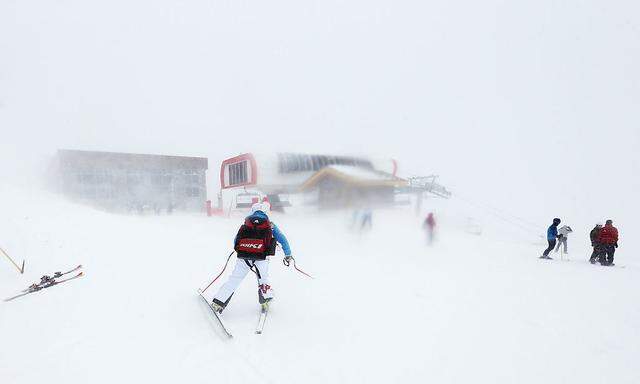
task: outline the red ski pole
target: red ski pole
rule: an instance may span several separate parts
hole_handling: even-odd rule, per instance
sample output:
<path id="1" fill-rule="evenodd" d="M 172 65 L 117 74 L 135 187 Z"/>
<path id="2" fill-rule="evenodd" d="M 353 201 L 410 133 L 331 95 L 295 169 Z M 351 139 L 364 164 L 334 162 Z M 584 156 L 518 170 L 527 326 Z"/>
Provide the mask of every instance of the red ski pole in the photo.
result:
<path id="1" fill-rule="evenodd" d="M 291 258 L 293 261 L 294 269 L 299 272 L 312 279 L 314 279 L 312 276 L 302 270 L 297 267 L 295 260 L 295 258 L 291 257 Z M 283 258 L 283 263 L 288 267 L 290 264 L 286 261 Z"/>
<path id="2" fill-rule="evenodd" d="M 225 263 L 224 267 L 220 273 L 205 287 L 201 292 L 203 293 L 220 277 L 221 277 L 225 270 L 231 257 L 235 251 L 234 249 L 229 255 Z"/>

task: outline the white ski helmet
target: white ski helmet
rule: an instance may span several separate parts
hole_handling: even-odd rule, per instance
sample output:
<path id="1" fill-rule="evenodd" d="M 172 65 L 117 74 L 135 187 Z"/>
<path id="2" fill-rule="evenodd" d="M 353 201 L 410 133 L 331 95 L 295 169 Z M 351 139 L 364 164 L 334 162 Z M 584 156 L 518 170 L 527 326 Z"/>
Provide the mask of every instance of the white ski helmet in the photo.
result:
<path id="1" fill-rule="evenodd" d="M 269 205 L 265 204 L 267 203 L 263 203 L 257 202 L 259 203 L 254 203 L 251 207 L 251 214 L 255 213 L 257 211 L 261 211 L 265 213 L 267 213 L 269 210 Z"/>

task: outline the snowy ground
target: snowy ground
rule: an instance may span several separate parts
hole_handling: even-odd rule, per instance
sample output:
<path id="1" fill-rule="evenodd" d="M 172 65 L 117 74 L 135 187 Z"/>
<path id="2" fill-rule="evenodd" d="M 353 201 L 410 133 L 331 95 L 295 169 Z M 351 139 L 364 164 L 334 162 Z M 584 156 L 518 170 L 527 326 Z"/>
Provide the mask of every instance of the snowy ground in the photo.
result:
<path id="1" fill-rule="evenodd" d="M 465 234 L 443 210 L 439 211 L 441 229 L 436 246 L 426 248 L 418 220 L 411 212 L 374 212 L 374 230 L 361 236 L 347 231 L 347 214 L 313 216 L 286 215 L 273 217 L 288 237 L 300 266 L 317 277 L 313 281 L 283 266 L 279 256 L 271 262 L 272 279 L 277 295 L 262 336 L 252 334 L 258 318 L 255 282 L 248 277 L 224 314 L 236 337 L 226 340 L 195 292 L 221 269 L 240 221 L 198 216 L 144 217 L 113 215 L 60 200 L 56 196 L 5 188 L 0 194 L 0 245 L 18 259 L 27 258 L 26 273 L 20 277 L 6 260 L 0 261 L 0 294 L 8 296 L 37 280 L 41 275 L 83 263 L 85 278 L 0 305 L 0 383 L 36 383 L 46 381 L 77 383 L 147 382 L 226 383 L 369 383 L 373 382 L 498 383 L 640 383 L 637 359 L 640 354 L 640 265 L 621 247 L 616 262 L 626 268 L 597 268 L 585 262 L 590 250 L 582 232 L 570 241 L 572 260 L 546 262 L 536 259 L 542 247 L 531 242 L 501 239 L 490 234 L 475 236 Z"/>

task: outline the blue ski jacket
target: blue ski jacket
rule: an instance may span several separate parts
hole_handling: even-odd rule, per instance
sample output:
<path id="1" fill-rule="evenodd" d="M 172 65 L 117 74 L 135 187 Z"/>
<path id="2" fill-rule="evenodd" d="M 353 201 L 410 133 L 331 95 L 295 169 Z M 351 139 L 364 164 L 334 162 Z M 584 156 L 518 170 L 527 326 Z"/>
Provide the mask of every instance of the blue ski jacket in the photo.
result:
<path id="1" fill-rule="evenodd" d="M 282 246 L 283 251 L 286 256 L 291 256 L 291 251 L 290 246 L 286 237 L 273 222 L 271 222 L 268 217 L 263 211 L 257 211 L 246 218 L 250 219 L 255 218 L 259 218 L 265 220 L 269 220 L 271 223 L 272 227 L 272 231 L 274 239 Z"/>
<path id="2" fill-rule="evenodd" d="M 547 239 L 550 240 L 554 240 L 556 239 L 558 234 L 557 225 L 553 225 L 553 224 L 548 228 L 547 235 Z"/>

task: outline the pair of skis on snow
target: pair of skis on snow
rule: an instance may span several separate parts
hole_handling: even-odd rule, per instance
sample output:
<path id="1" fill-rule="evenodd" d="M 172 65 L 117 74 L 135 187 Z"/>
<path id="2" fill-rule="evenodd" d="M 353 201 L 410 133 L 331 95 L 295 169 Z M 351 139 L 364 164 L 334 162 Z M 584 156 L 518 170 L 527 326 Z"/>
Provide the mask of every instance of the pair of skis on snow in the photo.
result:
<path id="1" fill-rule="evenodd" d="M 14 296 L 4 299 L 5 302 L 11 301 L 20 297 L 26 296 L 26 295 L 37 292 L 50 287 L 76 279 L 84 275 L 82 271 L 70 277 L 63 278 L 64 276 L 69 275 L 81 269 L 83 265 L 78 265 L 78 266 L 68 271 L 64 272 L 56 272 L 51 276 L 45 275 L 41 277 L 41 281 L 39 283 L 35 283 L 23 290 L 18 294 Z"/>
<path id="2" fill-rule="evenodd" d="M 200 289 L 198 289 L 198 294 L 211 310 L 218 323 L 221 327 L 225 334 L 230 338 L 234 337 L 226 325 L 220 313 L 215 310 L 209 301 L 205 298 Z M 262 334 L 266 320 L 268 312 L 268 304 L 262 304 L 258 324 L 255 331 L 256 334 Z"/>

